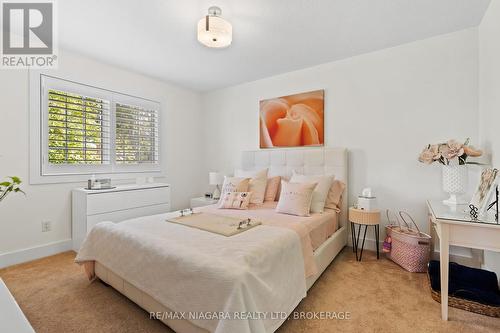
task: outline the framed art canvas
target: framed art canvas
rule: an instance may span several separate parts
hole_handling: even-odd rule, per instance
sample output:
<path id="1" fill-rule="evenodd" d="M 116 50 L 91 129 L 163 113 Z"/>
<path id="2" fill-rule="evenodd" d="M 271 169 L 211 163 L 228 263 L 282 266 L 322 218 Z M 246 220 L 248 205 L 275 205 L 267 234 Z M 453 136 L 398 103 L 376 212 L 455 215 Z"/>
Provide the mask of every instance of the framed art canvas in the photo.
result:
<path id="1" fill-rule="evenodd" d="M 474 205 L 478 209 L 478 213 L 481 215 L 485 213 L 491 197 L 494 192 L 496 187 L 498 170 L 491 168 L 487 168 L 482 171 L 480 181 L 477 189 L 472 199 L 470 204 Z"/>
<path id="2" fill-rule="evenodd" d="M 324 89 L 264 100 L 260 101 L 260 148 L 297 147 L 324 146 Z"/>

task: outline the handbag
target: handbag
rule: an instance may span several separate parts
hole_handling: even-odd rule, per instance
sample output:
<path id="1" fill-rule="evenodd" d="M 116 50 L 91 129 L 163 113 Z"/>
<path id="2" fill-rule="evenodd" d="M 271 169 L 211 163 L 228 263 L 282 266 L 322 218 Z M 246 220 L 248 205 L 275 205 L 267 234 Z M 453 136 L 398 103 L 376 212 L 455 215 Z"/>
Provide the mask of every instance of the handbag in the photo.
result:
<path id="1" fill-rule="evenodd" d="M 391 248 L 389 254 L 389 258 L 406 270 L 410 272 L 426 272 L 428 263 L 430 258 L 430 244 L 431 236 L 420 231 L 417 225 L 411 215 L 401 210 L 399 213 L 400 220 L 396 215 L 396 224 L 393 224 L 389 216 L 389 210 L 386 211 L 388 219 L 391 224 L 386 226 L 386 231 L 387 235 L 391 240 Z M 408 223 L 407 219 L 411 220 L 411 224 Z"/>

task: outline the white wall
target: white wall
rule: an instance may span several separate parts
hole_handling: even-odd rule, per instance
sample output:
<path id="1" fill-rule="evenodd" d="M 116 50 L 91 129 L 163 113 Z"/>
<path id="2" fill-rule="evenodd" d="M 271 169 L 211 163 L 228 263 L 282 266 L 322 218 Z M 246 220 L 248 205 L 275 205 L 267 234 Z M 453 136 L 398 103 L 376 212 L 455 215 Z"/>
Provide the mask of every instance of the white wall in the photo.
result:
<path id="1" fill-rule="evenodd" d="M 29 185 L 29 79 L 28 72 L 24 70 L 0 70 L 0 177 L 11 175 L 19 175 L 24 181 L 23 188 L 28 196 L 12 195 L 0 204 L 0 255 L 23 249 L 71 239 L 71 189 L 85 184 L 77 183 L 39 185 Z M 161 103 L 162 156 L 166 158 L 166 178 L 160 178 L 156 180 L 169 182 L 172 186 L 172 205 L 173 209 L 188 207 L 190 198 L 203 192 L 201 186 L 207 174 L 202 174 L 199 166 L 202 162 L 200 142 L 202 143 L 200 115 L 200 96 L 196 93 L 84 57 L 68 52 L 61 52 L 59 59 L 59 69 L 50 74 L 81 82 L 158 101 Z M 41 233 L 41 220 L 52 220 L 52 232 Z"/>
<path id="2" fill-rule="evenodd" d="M 480 122 L 480 132 L 483 144 L 492 155 L 492 166 L 500 168 L 500 65 L 500 0 L 492 0 L 479 28 L 479 100 Z M 485 252 L 485 264 L 486 268 L 494 270 L 500 275 L 500 253 Z"/>
<path id="3" fill-rule="evenodd" d="M 376 192 L 380 207 L 394 210 L 403 209 L 413 214 L 422 230 L 428 230 L 425 200 L 429 198 L 445 198 L 441 188 L 440 168 L 436 165 L 428 166 L 418 163 L 417 156 L 425 144 L 442 141 L 450 138 L 478 140 L 477 81 L 477 29 L 469 29 L 347 59 L 231 87 L 203 95 L 202 103 L 204 108 L 205 150 L 208 170 L 219 170 L 229 174 L 239 162 L 241 150 L 258 149 L 258 114 L 259 100 L 317 89 L 325 89 L 326 145 L 347 147 L 350 152 L 349 183 L 351 204 L 356 201 L 356 197 L 364 186 L 371 186 Z"/>

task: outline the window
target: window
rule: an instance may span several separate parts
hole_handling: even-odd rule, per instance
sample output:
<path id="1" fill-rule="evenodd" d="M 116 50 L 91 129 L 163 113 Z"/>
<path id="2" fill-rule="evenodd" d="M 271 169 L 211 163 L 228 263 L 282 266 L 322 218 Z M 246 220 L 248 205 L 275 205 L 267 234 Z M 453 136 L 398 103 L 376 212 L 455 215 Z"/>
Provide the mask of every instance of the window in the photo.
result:
<path id="1" fill-rule="evenodd" d="M 152 173 L 160 171 L 159 141 L 159 103 L 115 92 L 44 75 L 40 75 L 41 137 L 40 149 L 41 157 L 41 176 L 66 175 L 113 174 L 136 172 Z"/>
<path id="2" fill-rule="evenodd" d="M 115 113 L 116 133 L 115 155 L 117 164 L 127 164 L 154 163 L 158 163 L 158 155 L 157 144 L 158 140 L 157 131 L 157 115 L 156 110 L 135 106 L 120 103 L 116 103 Z"/>
<path id="3" fill-rule="evenodd" d="M 110 130 L 109 101 L 68 92 L 49 89 L 47 94 L 48 102 L 48 163 L 53 164 L 110 164 L 109 150 Z"/>

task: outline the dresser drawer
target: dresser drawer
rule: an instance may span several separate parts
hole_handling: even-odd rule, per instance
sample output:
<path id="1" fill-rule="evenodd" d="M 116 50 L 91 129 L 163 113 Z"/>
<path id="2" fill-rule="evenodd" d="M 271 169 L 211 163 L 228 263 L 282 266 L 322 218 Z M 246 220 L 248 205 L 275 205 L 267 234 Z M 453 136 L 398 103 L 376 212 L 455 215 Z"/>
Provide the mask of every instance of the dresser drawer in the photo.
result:
<path id="1" fill-rule="evenodd" d="M 167 213 L 170 211 L 170 204 L 160 204 L 151 206 L 128 209 L 115 212 L 99 214 L 90 216 L 87 217 L 87 233 L 97 224 L 105 221 L 114 222 L 118 223 L 130 219 L 146 216 Z"/>
<path id="2" fill-rule="evenodd" d="M 147 206 L 166 204 L 170 202 L 169 194 L 170 192 L 168 187 L 159 187 L 157 188 L 153 188 L 137 190 L 121 191 L 109 193 L 97 193 L 88 195 L 87 202 L 87 215 L 93 215 L 118 211 Z"/>

